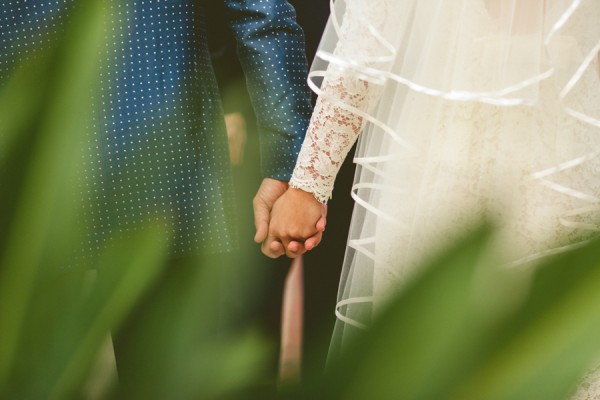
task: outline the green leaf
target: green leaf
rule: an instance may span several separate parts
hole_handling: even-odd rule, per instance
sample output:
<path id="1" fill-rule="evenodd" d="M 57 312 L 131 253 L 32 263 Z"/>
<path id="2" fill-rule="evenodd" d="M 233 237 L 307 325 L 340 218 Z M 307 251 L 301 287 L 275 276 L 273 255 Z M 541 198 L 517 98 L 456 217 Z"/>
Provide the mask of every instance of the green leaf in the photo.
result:
<path id="1" fill-rule="evenodd" d="M 64 207 L 73 205 L 63 201 L 71 196 L 75 165 L 81 154 L 80 150 L 90 108 L 90 95 L 95 76 L 104 15 L 100 1 L 81 1 L 76 7 L 64 33 L 50 51 L 20 73 L 8 86 L 7 92 L 1 97 L 0 104 L 8 105 L 18 86 L 25 89 L 15 99 L 14 105 L 0 109 L 0 120 L 7 122 L 2 133 L 2 143 L 9 145 L 2 153 L 2 186 L 10 203 L 3 203 L 3 220 L 0 248 L 0 329 L 2 336 L 0 343 L 0 387 L 6 386 L 11 366 L 15 361 L 16 351 L 36 278 L 55 234 L 51 228 L 62 225 L 55 217 L 65 215 Z M 37 93 L 32 86 L 33 82 L 42 82 Z"/>
<path id="2" fill-rule="evenodd" d="M 54 369 L 59 371 L 48 399 L 66 399 L 78 389 L 94 361 L 97 352 L 110 330 L 118 327 L 139 299 L 155 282 L 165 262 L 168 247 L 164 240 L 164 236 L 159 227 L 150 227 L 129 238 L 122 238 L 101 257 L 98 266 L 98 279 L 91 294 L 79 313 L 75 315 L 67 327 L 71 329 L 64 332 L 62 343 L 57 344 L 58 357 L 68 356 L 65 361 Z"/>
<path id="3" fill-rule="evenodd" d="M 600 347 L 597 342 L 600 332 L 600 247 L 597 241 L 577 250 L 546 261 L 534 270 L 529 268 L 513 269 L 498 267 L 497 261 L 485 254 L 490 232 L 483 230 L 468 238 L 424 268 L 422 273 L 406 286 L 380 315 L 369 330 L 346 348 L 346 354 L 332 363 L 326 378 L 295 394 L 300 398 L 312 397 L 354 399 L 366 398 L 416 400 L 438 399 L 475 400 L 494 400 L 568 399 L 584 374 L 600 356 Z"/>
<path id="4" fill-rule="evenodd" d="M 501 400 L 533 399 L 566 399 L 571 395 L 584 374 L 600 357 L 600 346 L 598 342 L 600 335 L 600 263 L 600 247 L 597 240 L 586 246 L 541 265 L 533 280 L 528 299 L 513 317 L 505 323 L 497 338 L 496 343 L 477 368 L 458 388 L 452 397 L 458 399 L 495 399 Z"/>
<path id="5" fill-rule="evenodd" d="M 490 235 L 489 229 L 485 228 L 463 240 L 455 247 L 424 268 L 422 274 L 409 284 L 379 317 L 365 338 L 352 346 L 357 349 L 340 363 L 340 371 L 335 375 L 349 383 L 340 392 L 343 398 L 362 399 L 372 396 L 379 399 L 440 399 L 453 376 L 461 373 L 477 355 L 480 348 L 479 337 L 488 331 L 492 322 L 480 314 L 473 288 L 476 271 L 486 259 L 485 255 Z"/>

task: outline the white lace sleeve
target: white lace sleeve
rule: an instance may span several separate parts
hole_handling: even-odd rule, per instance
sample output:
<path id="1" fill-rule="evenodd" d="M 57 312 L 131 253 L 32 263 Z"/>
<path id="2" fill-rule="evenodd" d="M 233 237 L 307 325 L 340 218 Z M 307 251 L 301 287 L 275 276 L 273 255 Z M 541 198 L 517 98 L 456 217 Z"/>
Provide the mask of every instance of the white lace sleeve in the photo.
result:
<path id="1" fill-rule="evenodd" d="M 380 67 L 381 61 L 372 61 L 386 51 L 384 44 L 374 36 L 372 28 L 384 26 L 387 0 L 379 0 L 375 6 L 365 7 L 362 1 L 351 2 L 354 7 L 348 7 L 345 12 L 339 40 L 334 51 L 333 58 L 341 61 L 330 63 L 325 74 L 319 97 L 289 186 L 312 193 L 320 202 L 326 203 L 331 197 L 335 178 L 341 165 L 357 138 L 363 126 L 364 118 L 350 109 L 356 109 L 368 113 L 377 103 L 382 91 L 381 85 L 373 84 L 361 72 L 362 67 L 369 67 L 374 64 Z"/>
<path id="2" fill-rule="evenodd" d="M 320 96 L 312 118 L 290 182 L 290 186 L 312 193 L 319 201 L 324 203 L 331 198 L 335 178 L 341 165 L 362 129 L 363 118 L 343 107 L 336 100 L 362 110 L 369 106 L 369 87 L 367 82 L 340 76 L 335 79 L 328 79 L 323 88 L 324 95 Z"/>

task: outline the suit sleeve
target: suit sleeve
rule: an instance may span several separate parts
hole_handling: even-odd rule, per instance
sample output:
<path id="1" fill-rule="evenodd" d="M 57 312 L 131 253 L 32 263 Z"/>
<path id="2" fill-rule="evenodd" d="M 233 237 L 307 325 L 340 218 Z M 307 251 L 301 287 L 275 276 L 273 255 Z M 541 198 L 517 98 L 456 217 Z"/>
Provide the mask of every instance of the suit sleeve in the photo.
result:
<path id="1" fill-rule="evenodd" d="M 257 118 L 261 147 L 262 172 L 263 176 L 286 181 L 290 179 L 312 112 L 310 92 L 306 83 L 307 65 L 303 32 L 296 21 L 294 8 L 285 0 L 224 0 L 229 12 L 230 22 L 238 43 L 238 53 L 246 77 L 248 89 Z"/>

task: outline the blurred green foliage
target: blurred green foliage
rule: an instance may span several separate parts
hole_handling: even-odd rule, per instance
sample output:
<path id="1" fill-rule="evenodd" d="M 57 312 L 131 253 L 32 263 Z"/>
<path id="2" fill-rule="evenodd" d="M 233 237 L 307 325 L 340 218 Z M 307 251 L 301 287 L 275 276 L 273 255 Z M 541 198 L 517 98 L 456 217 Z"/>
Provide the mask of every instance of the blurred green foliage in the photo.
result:
<path id="1" fill-rule="evenodd" d="M 183 277 L 189 296 L 182 298 L 173 295 L 183 287 L 164 279 L 168 241 L 153 225 L 137 234 L 116 239 L 102 255 L 84 262 L 75 256 L 79 248 L 81 199 L 76 189 L 83 144 L 82 129 L 88 122 L 97 65 L 96 49 L 101 45 L 103 24 L 102 1 L 80 2 L 64 34 L 56 40 L 56 45 L 33 63 L 26 64 L 0 90 L 0 399 L 84 399 L 95 361 L 109 331 L 118 334 L 131 321 L 132 311 L 152 293 L 152 314 L 129 352 L 138 356 L 131 361 L 140 375 L 124 389 L 117 386 L 104 394 L 106 398 L 146 399 L 259 398 L 274 397 L 296 399 L 380 399 L 533 400 L 568 399 L 585 373 L 600 356 L 600 245 L 596 242 L 548 261 L 535 269 L 498 269 L 486 250 L 492 234 L 489 226 L 471 235 L 433 261 L 392 300 L 369 331 L 360 336 L 341 358 L 332 361 L 326 373 L 296 386 L 285 387 L 277 394 L 267 391 L 257 394 L 267 349 L 259 337 L 242 329 L 228 330 L 227 313 L 220 299 L 231 274 L 222 274 L 209 257 L 187 260 L 189 276 Z M 92 285 L 87 282 L 91 269 L 99 271 Z M 149 348 L 160 348 L 161 352 L 146 353 Z"/>
<path id="2" fill-rule="evenodd" d="M 570 399 L 583 376 L 595 367 L 600 355 L 600 291 L 599 243 L 595 241 L 580 249 L 543 263 L 535 269 L 511 269 L 498 267 L 487 251 L 492 233 L 488 227 L 468 237 L 433 262 L 397 296 L 381 314 L 370 330 L 353 344 L 346 354 L 332 363 L 328 379 L 309 385 L 298 398 L 383 399 L 428 399 L 485 400 Z"/>
<path id="3" fill-rule="evenodd" d="M 77 265 L 77 248 L 81 242 L 79 221 L 81 204 L 76 188 L 78 165 L 82 157 L 83 129 L 89 121 L 90 97 L 97 66 L 97 50 L 102 37 L 103 12 L 99 1 L 90 1 L 77 8 L 69 25 L 51 49 L 23 66 L 4 87 L 0 95 L 0 134 L 2 149 L 0 164 L 2 220 L 0 244 L 0 399 L 60 399 L 72 397 L 81 385 L 107 332 L 121 320 L 136 299 L 158 273 L 165 246 L 151 246 L 161 237 L 151 228 L 138 236 L 120 242 L 95 262 L 104 272 L 88 296 L 84 292 L 88 266 Z"/>
<path id="4" fill-rule="evenodd" d="M 0 204 L 2 208 L 0 238 L 0 399 L 64 399 L 85 397 L 87 381 L 109 332 L 117 333 L 136 306 L 163 277 L 167 263 L 168 238 L 156 227 L 149 226 L 138 233 L 114 239 L 104 252 L 96 257 L 82 255 L 80 249 L 83 240 L 81 180 L 81 167 L 85 144 L 85 132 L 93 117 L 93 93 L 97 80 L 98 56 L 107 23 L 104 19 L 103 0 L 78 2 L 62 35 L 55 38 L 53 46 L 22 66 L 0 90 Z M 198 273 L 187 279 L 199 297 L 183 304 L 173 304 L 169 295 L 181 288 L 159 286 L 156 317 L 148 323 L 156 325 L 138 340 L 140 345 L 161 348 L 172 360 L 147 360 L 144 354 L 137 360 L 142 380 L 139 390 L 128 396 L 118 388 L 106 392 L 111 397 L 134 398 L 183 398 L 218 397 L 238 391 L 261 371 L 263 343 L 253 334 L 216 335 L 215 313 L 219 312 L 218 268 L 201 268 L 207 260 L 191 259 L 185 262 L 197 264 Z M 161 330 L 168 332 L 174 340 L 157 342 Z M 160 371 L 163 379 L 156 380 L 155 371 Z M 161 323 L 169 318 L 172 323 L 167 326 Z"/>

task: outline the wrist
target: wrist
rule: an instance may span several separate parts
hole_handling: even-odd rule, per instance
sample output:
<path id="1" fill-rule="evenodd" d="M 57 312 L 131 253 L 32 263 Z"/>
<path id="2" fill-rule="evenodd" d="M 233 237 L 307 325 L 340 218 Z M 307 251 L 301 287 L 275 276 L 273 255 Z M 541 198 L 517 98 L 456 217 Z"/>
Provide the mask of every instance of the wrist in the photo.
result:
<path id="1" fill-rule="evenodd" d="M 289 183 L 290 188 L 298 189 L 310 194 L 321 204 L 325 205 L 332 196 L 333 182 L 334 177 L 328 180 L 327 180 L 321 176 L 314 177 L 312 174 L 301 168 L 297 168 L 294 173 Z"/>
<path id="2" fill-rule="evenodd" d="M 324 203 L 320 201 L 314 193 L 292 186 L 290 186 L 288 190 L 289 193 L 295 197 L 301 199 L 305 201 L 310 201 L 315 202 L 320 204 L 324 204 Z"/>

